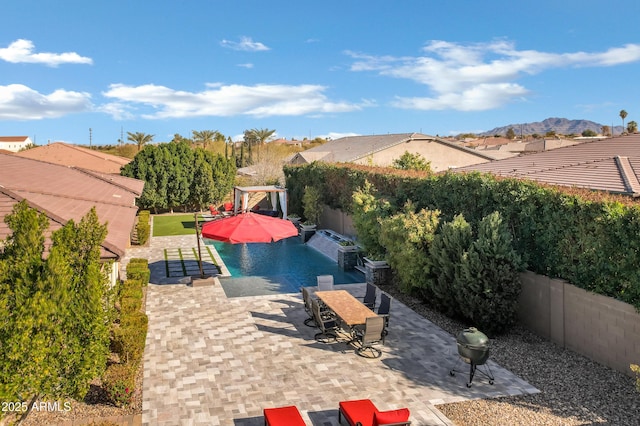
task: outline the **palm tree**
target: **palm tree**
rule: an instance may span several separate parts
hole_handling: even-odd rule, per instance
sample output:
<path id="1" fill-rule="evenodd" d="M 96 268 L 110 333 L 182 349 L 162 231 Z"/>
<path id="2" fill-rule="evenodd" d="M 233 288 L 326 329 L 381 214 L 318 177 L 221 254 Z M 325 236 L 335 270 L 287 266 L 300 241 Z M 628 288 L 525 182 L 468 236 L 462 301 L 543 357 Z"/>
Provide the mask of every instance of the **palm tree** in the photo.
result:
<path id="1" fill-rule="evenodd" d="M 277 130 L 261 129 L 252 129 L 250 131 L 254 137 L 259 143 L 260 145 L 264 145 L 267 139 L 271 137 L 276 131 Z"/>
<path id="2" fill-rule="evenodd" d="M 138 153 L 140 151 L 145 144 L 152 141 L 155 135 L 147 134 L 140 132 L 133 133 L 131 132 L 127 132 L 128 136 L 128 140 L 133 142 L 137 144 L 138 149 Z"/>
<path id="3" fill-rule="evenodd" d="M 193 138 L 194 143 L 202 143 L 205 148 L 207 147 L 209 143 L 216 141 L 221 139 L 224 140 L 224 136 L 216 130 L 206 130 L 200 131 L 192 130 Z"/>
<path id="4" fill-rule="evenodd" d="M 628 114 L 625 110 L 621 110 L 619 114 L 620 118 L 621 117 L 622 121 L 623 133 L 624 131 L 624 121 Z"/>

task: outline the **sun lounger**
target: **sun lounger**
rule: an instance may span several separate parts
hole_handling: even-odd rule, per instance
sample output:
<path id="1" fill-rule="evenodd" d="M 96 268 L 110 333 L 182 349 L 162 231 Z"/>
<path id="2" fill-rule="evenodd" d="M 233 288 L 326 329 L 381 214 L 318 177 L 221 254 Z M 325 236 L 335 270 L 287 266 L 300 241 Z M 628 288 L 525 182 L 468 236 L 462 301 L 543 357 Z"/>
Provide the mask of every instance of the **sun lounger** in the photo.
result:
<path id="1" fill-rule="evenodd" d="M 263 410 L 265 421 L 265 426 L 306 426 L 306 425 L 299 411 L 296 406 L 285 406 L 287 407 L 269 408 Z"/>
<path id="2" fill-rule="evenodd" d="M 355 426 L 358 422 L 363 426 L 376 426 L 380 425 L 395 426 L 401 426 L 410 425 L 409 417 L 410 413 L 408 409 L 404 408 L 396 410 L 382 411 L 378 410 L 371 400 L 366 399 L 361 400 L 343 401 L 339 403 L 339 424 L 342 424 L 343 417 L 350 426 Z"/>

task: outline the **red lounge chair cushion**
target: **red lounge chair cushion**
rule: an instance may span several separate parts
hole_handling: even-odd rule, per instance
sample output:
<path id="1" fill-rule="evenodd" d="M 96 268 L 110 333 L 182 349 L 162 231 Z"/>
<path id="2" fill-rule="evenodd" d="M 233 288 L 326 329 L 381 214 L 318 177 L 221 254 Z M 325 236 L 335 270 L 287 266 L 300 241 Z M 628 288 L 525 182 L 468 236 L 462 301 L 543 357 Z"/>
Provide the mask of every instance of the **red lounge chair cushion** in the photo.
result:
<path id="1" fill-rule="evenodd" d="M 296 406 L 288 406 L 284 407 L 263 409 L 266 424 L 270 426 L 305 426 L 305 423 L 301 416 L 301 415 Z"/>
<path id="2" fill-rule="evenodd" d="M 375 426 L 400 423 L 409 421 L 410 411 L 406 408 L 394 410 L 384 411 L 379 411 L 375 412 L 374 416 L 373 425 Z"/>
<path id="3" fill-rule="evenodd" d="M 339 403 L 340 408 L 350 425 L 354 425 L 358 422 L 361 422 L 363 426 L 369 426 L 373 425 L 374 415 L 377 411 L 377 409 L 370 399 L 364 399 L 363 400 L 343 401 Z"/>

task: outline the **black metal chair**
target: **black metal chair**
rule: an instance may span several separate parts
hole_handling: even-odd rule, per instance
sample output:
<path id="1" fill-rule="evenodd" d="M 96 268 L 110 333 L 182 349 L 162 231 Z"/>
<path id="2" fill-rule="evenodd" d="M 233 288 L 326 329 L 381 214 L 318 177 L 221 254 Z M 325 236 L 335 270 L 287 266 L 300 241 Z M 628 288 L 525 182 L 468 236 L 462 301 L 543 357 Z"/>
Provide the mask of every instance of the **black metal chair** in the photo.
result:
<path id="1" fill-rule="evenodd" d="M 315 334 L 314 338 L 318 341 L 325 343 L 336 340 L 337 338 L 335 331 L 338 327 L 338 322 L 336 317 L 331 313 L 326 311 L 322 311 L 317 300 L 313 299 L 311 301 L 314 321 L 320 330 L 320 332 Z"/>
<path id="2" fill-rule="evenodd" d="M 363 299 L 363 304 L 369 308 L 369 309 L 374 310 L 375 305 L 376 301 L 376 293 L 377 289 L 376 288 L 373 284 L 367 283 L 366 287 L 366 291 L 365 295 Z"/>
<path id="3" fill-rule="evenodd" d="M 381 300 L 380 305 L 378 308 L 377 315 L 384 317 L 385 321 L 385 334 L 388 333 L 387 329 L 389 325 L 390 313 L 391 301 L 391 297 L 385 293 L 381 293 Z"/>
<path id="4" fill-rule="evenodd" d="M 367 317 L 364 329 L 360 330 L 356 329 L 356 337 L 355 341 L 358 345 L 355 352 L 362 357 L 377 358 L 382 355 L 382 351 L 372 346 L 379 343 L 384 344 L 385 334 L 385 319 L 381 316 Z M 368 352 L 372 356 L 367 356 Z"/>

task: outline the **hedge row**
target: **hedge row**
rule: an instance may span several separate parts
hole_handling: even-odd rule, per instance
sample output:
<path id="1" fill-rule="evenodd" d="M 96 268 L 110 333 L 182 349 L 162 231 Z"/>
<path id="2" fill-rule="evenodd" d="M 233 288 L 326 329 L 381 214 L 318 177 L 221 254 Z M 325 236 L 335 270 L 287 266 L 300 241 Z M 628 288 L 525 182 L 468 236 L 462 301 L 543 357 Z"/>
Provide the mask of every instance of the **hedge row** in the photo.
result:
<path id="1" fill-rule="evenodd" d="M 150 236 L 151 227 L 150 216 L 150 212 L 147 210 L 143 210 L 139 212 L 136 227 L 138 242 L 139 245 L 143 245 L 146 244 Z"/>
<path id="2" fill-rule="evenodd" d="M 459 213 L 476 229 L 483 217 L 495 211 L 500 213 L 514 237 L 514 247 L 528 269 L 541 274 L 562 278 L 583 289 L 615 298 L 640 308 L 640 241 L 640 207 L 634 200 L 586 190 L 548 186 L 531 181 L 495 177 L 489 174 L 448 172 L 436 175 L 362 166 L 313 163 L 308 165 L 285 167 L 286 186 L 289 192 L 290 211 L 302 214 L 301 201 L 305 186 L 316 186 L 323 197 L 323 204 L 352 214 L 352 194 L 369 181 L 377 191 L 379 197 L 384 197 L 397 212 L 408 200 L 412 201 L 416 209 L 439 210 L 441 221 L 451 221 Z"/>
<path id="3" fill-rule="evenodd" d="M 112 364 L 108 366 L 102 378 L 103 386 L 116 406 L 126 406 L 130 404 L 135 388 L 136 375 L 142 360 L 148 326 L 148 318 L 143 311 L 143 286 L 147 284 L 149 279 L 149 272 L 146 259 L 132 259 L 127 267 L 127 280 L 122 283 L 119 292 L 119 324 L 114 324 L 113 330 L 112 345 L 113 351 L 119 355 L 120 363 Z"/>

